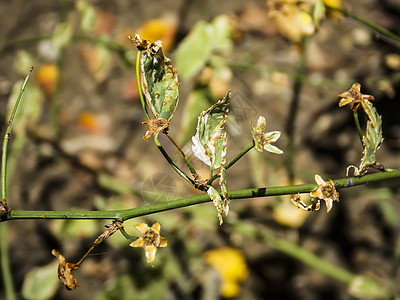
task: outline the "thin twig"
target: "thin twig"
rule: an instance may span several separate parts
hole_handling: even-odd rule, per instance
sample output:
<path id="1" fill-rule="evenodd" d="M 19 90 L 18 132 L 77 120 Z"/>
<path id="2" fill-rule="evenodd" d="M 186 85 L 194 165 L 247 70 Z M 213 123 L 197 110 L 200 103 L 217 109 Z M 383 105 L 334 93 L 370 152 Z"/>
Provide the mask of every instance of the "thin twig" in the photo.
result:
<path id="1" fill-rule="evenodd" d="M 226 169 L 228 169 L 231 167 L 248 152 L 252 149 L 254 148 L 254 142 L 247 146 L 234 158 L 227 164 Z M 207 183 L 209 185 L 211 185 L 213 181 L 217 179 L 220 175 L 218 174 L 220 173 L 216 174 L 209 179 Z"/>
<path id="2" fill-rule="evenodd" d="M 353 114 L 354 120 L 357 130 L 362 146 L 364 144 L 363 141 L 363 135 L 361 129 L 361 127 L 359 121 L 358 114 L 357 110 L 353 110 Z"/>
<path id="3" fill-rule="evenodd" d="M 400 36 L 399 36 L 384 28 L 376 24 L 354 14 L 341 8 L 327 5 L 325 5 L 327 8 L 341 13 L 345 16 L 350 18 L 359 23 L 367 27 L 379 35 L 379 36 L 384 37 L 395 43 L 396 47 L 400 47 Z"/>
<path id="4" fill-rule="evenodd" d="M 169 139 L 182 155 L 185 162 L 194 178 L 198 178 L 199 176 L 189 159 L 188 157 L 175 141 L 168 133 L 165 133 L 165 134 Z"/>
<path id="5" fill-rule="evenodd" d="M 173 161 L 163 147 L 158 139 L 158 138 L 157 134 L 154 134 L 154 141 L 157 147 L 164 157 L 174 170 L 180 176 L 190 184 L 194 186 L 195 182 L 186 175 Z"/>

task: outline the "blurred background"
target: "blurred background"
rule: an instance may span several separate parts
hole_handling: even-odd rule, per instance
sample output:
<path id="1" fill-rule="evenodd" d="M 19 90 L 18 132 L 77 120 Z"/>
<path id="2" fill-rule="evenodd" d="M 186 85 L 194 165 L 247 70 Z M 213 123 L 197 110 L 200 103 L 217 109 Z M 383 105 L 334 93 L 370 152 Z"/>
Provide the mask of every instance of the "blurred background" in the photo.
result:
<path id="1" fill-rule="evenodd" d="M 228 134 L 228 161 L 252 141 L 250 127 L 262 114 L 267 119 L 267 131 L 279 130 L 283 133 L 276 145 L 285 152 L 291 142 L 294 148 L 294 160 L 290 171 L 287 156 L 251 151 L 228 171 L 228 189 L 238 189 L 286 185 L 290 182 L 288 174 L 294 174 L 294 183 L 313 183 L 315 173 L 326 179 L 344 178 L 348 165 L 358 165 L 363 153 L 350 109 L 338 107 L 338 95 L 359 81 L 362 93 L 375 95 L 374 104 L 382 117 L 384 141 L 377 153 L 377 161 L 390 168 L 400 168 L 400 62 L 399 45 L 375 33 L 351 19 L 331 10 L 324 11 L 313 21 L 311 1 L 284 3 L 280 1 L 123 1 L 5 1 L 0 3 L 0 116 L 4 135 L 9 114 L 23 80 L 31 66 L 35 67 L 18 113 L 11 138 L 8 162 L 8 203 L 13 210 L 107 210 L 139 207 L 199 194 L 173 171 L 152 142 L 142 140 L 147 127 L 140 124 L 145 118 L 139 99 L 135 73 L 137 51 L 128 38 L 138 32 L 144 39 L 163 41 L 163 49 L 177 70 L 180 83 L 180 101 L 169 132 L 189 155 L 204 180 L 209 169 L 191 153 L 191 137 L 194 133 L 198 114 L 232 90 L 231 114 L 226 126 Z M 399 295 L 397 240 L 400 226 L 399 181 L 377 185 L 340 190 L 340 200 L 327 215 L 324 204 L 319 212 L 303 212 L 290 203 L 290 197 L 257 198 L 231 201 L 230 213 L 221 227 L 214 206 L 208 203 L 130 220 L 123 224 L 130 234 L 139 235 L 133 226 L 141 222 L 161 224 L 161 236 L 168 238 L 168 247 L 159 249 L 153 266 L 146 263 L 143 249 L 129 247 L 129 242 L 119 232 L 97 247 L 74 274 L 81 287 L 67 292 L 56 277 L 57 260 L 51 255 L 51 249 L 59 249 L 70 263 L 78 261 L 110 221 L 30 220 L 8 222 L 1 239 L 8 239 L 12 275 L 18 297 L 25 299 L 206 299 L 234 298 L 241 299 L 329 299 L 382 298 L 382 294 L 363 294 L 365 287 L 360 288 L 353 279 L 368 276 L 393 295 Z M 351 1 L 326 1 L 399 34 L 400 1 L 355 0 Z M 335 275 L 327 276 L 321 272 L 322 262 L 312 267 L 301 261 L 311 252 L 336 269 Z M 159 137 L 167 152 L 184 169 L 180 155 L 167 139 Z M 299 101 L 296 115 L 289 114 L 292 101 Z M 361 123 L 365 125 L 367 117 L 360 112 Z M 6 297 L 2 287 L 0 298 Z"/>

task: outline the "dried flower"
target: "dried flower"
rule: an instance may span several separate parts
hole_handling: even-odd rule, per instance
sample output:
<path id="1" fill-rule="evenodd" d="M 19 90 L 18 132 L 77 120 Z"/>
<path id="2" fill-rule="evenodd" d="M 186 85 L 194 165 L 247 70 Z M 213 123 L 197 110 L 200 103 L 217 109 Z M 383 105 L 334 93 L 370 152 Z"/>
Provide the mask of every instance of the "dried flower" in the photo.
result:
<path id="1" fill-rule="evenodd" d="M 67 289 L 70 290 L 76 289 L 79 285 L 76 279 L 71 273 L 72 270 L 79 268 L 79 266 L 75 264 L 66 262 L 66 261 L 63 255 L 58 251 L 54 249 L 52 251 L 52 255 L 56 257 L 59 261 L 58 270 L 58 277 Z"/>
<path id="2" fill-rule="evenodd" d="M 94 243 L 94 244 L 98 244 L 107 239 L 117 231 L 121 228 L 123 228 L 123 222 L 120 220 L 115 220 L 111 223 L 113 224 L 108 224 L 104 226 L 107 228 L 99 237 L 98 237 Z"/>
<path id="3" fill-rule="evenodd" d="M 271 145 L 271 143 L 276 142 L 279 138 L 282 132 L 278 131 L 274 131 L 265 133 L 266 127 L 266 121 L 264 117 L 260 116 L 258 119 L 257 124 L 254 128 L 253 124 L 251 127 L 251 130 L 255 144 L 255 149 L 261 153 L 264 149 L 270 152 L 278 154 L 282 154 L 284 152 L 275 146 Z"/>
<path id="4" fill-rule="evenodd" d="M 339 107 L 346 106 L 344 105 L 350 104 L 351 110 L 356 111 L 361 103 L 363 106 L 371 104 L 368 102 L 371 101 L 375 99 L 374 96 L 370 95 L 365 95 L 361 93 L 361 85 L 358 83 L 354 83 L 351 88 L 347 91 L 339 95 L 338 97 L 341 98 L 339 102 Z"/>
<path id="5" fill-rule="evenodd" d="M 311 196 L 325 201 L 326 203 L 328 213 L 331 209 L 333 204 L 333 201 L 339 201 L 339 194 L 336 190 L 334 186 L 333 180 L 329 180 L 329 182 L 325 182 L 321 177 L 320 175 L 316 174 L 315 176 L 315 180 L 318 185 L 318 188 L 310 193 Z"/>
<path id="6" fill-rule="evenodd" d="M 154 261 L 156 252 L 158 247 L 167 247 L 167 239 L 160 236 L 160 231 L 161 225 L 156 221 L 151 228 L 147 224 L 143 223 L 138 224 L 134 227 L 140 232 L 140 237 L 130 244 L 131 247 L 142 247 L 144 248 L 147 261 L 149 263 Z"/>
<path id="7" fill-rule="evenodd" d="M 163 118 L 156 118 L 158 119 L 153 119 L 147 120 L 142 122 L 142 124 L 148 124 L 149 126 L 149 130 L 147 131 L 146 132 L 143 138 L 147 141 L 151 136 L 151 135 L 156 134 L 160 132 L 166 133 L 167 132 L 169 127 L 169 123 L 167 119 Z"/>

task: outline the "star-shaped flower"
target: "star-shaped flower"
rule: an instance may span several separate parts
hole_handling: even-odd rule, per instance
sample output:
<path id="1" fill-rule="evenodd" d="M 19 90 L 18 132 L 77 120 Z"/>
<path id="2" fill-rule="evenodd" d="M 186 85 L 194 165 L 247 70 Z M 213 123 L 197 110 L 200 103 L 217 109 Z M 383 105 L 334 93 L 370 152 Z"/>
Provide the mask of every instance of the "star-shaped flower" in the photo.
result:
<path id="1" fill-rule="evenodd" d="M 144 223 L 137 224 L 135 227 L 140 233 L 140 237 L 130 244 L 131 247 L 142 247 L 144 248 L 147 261 L 149 263 L 154 261 L 156 252 L 158 247 L 167 247 L 167 239 L 160 236 L 160 230 L 161 226 L 157 221 L 150 227 Z"/>
<path id="2" fill-rule="evenodd" d="M 351 88 L 347 91 L 339 95 L 338 97 L 341 98 L 339 102 L 339 107 L 346 106 L 344 105 L 350 104 L 351 110 L 356 111 L 360 104 L 365 105 L 371 104 L 368 102 L 371 101 L 375 99 L 374 96 L 370 95 L 365 95 L 361 93 L 360 88 L 361 90 L 361 85 L 358 83 L 354 83 Z"/>
<path id="3" fill-rule="evenodd" d="M 143 138 L 147 141 L 151 136 L 151 135 L 156 134 L 160 132 L 166 133 L 168 131 L 169 127 L 169 123 L 167 119 L 163 118 L 158 118 L 156 119 L 152 119 L 143 121 L 142 124 L 148 124 L 149 126 L 149 130 L 147 131 L 146 132 Z"/>
<path id="4" fill-rule="evenodd" d="M 339 194 L 336 190 L 334 186 L 333 180 L 329 180 L 329 182 L 325 182 L 321 177 L 320 175 L 316 174 L 315 176 L 315 180 L 318 185 L 317 189 L 313 191 L 310 193 L 311 197 L 317 198 L 325 201 L 326 203 L 327 211 L 328 213 L 331 209 L 333 204 L 333 201 L 339 201 Z"/>
<path id="5" fill-rule="evenodd" d="M 255 144 L 255 149 L 261 153 L 264 149 L 270 152 L 278 154 L 282 154 L 284 152 L 283 151 L 275 146 L 274 146 L 270 144 L 276 142 L 279 138 L 281 134 L 281 132 L 279 131 L 265 132 L 266 128 L 266 121 L 264 117 L 260 116 L 255 127 L 252 124 L 251 129 L 251 130 Z"/>

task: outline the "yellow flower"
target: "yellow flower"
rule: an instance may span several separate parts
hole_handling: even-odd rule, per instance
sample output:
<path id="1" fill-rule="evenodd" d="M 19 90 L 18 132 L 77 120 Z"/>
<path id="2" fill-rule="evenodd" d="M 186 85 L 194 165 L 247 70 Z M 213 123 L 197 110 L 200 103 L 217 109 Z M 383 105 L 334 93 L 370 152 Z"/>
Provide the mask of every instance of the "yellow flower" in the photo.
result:
<path id="1" fill-rule="evenodd" d="M 318 188 L 310 193 L 311 196 L 325 201 L 326 203 L 328 213 L 331 209 L 333 204 L 333 201 L 339 201 L 339 194 L 336 190 L 334 186 L 333 180 L 329 180 L 329 182 L 325 182 L 321 177 L 320 175 L 316 174 L 315 176 L 315 180 L 318 185 Z"/>
<path id="2" fill-rule="evenodd" d="M 217 249 L 211 250 L 204 253 L 204 258 L 206 262 L 216 269 L 221 279 L 221 285 L 220 292 L 223 297 L 228 298 L 237 296 L 240 292 L 240 283 L 245 281 L 249 273 L 245 259 L 241 251 L 232 248 L 226 247 Z"/>
<path id="3" fill-rule="evenodd" d="M 370 95 L 365 95 L 361 93 L 360 88 L 361 90 L 361 85 L 358 83 L 354 83 L 351 88 L 347 91 L 339 95 L 338 97 L 341 98 L 339 102 L 339 107 L 346 106 L 344 105 L 350 104 L 351 109 L 355 112 L 361 103 L 364 108 L 365 105 L 369 105 L 371 101 L 375 99 L 374 96 Z"/>
<path id="4" fill-rule="evenodd" d="M 156 221 L 151 228 L 147 224 L 143 223 L 138 224 L 134 227 L 140 232 L 140 237 L 130 244 L 131 247 L 142 247 L 144 248 L 147 261 L 149 263 L 154 261 L 156 252 L 158 247 L 167 247 L 167 239 L 160 236 L 160 231 L 161 225 Z"/>

